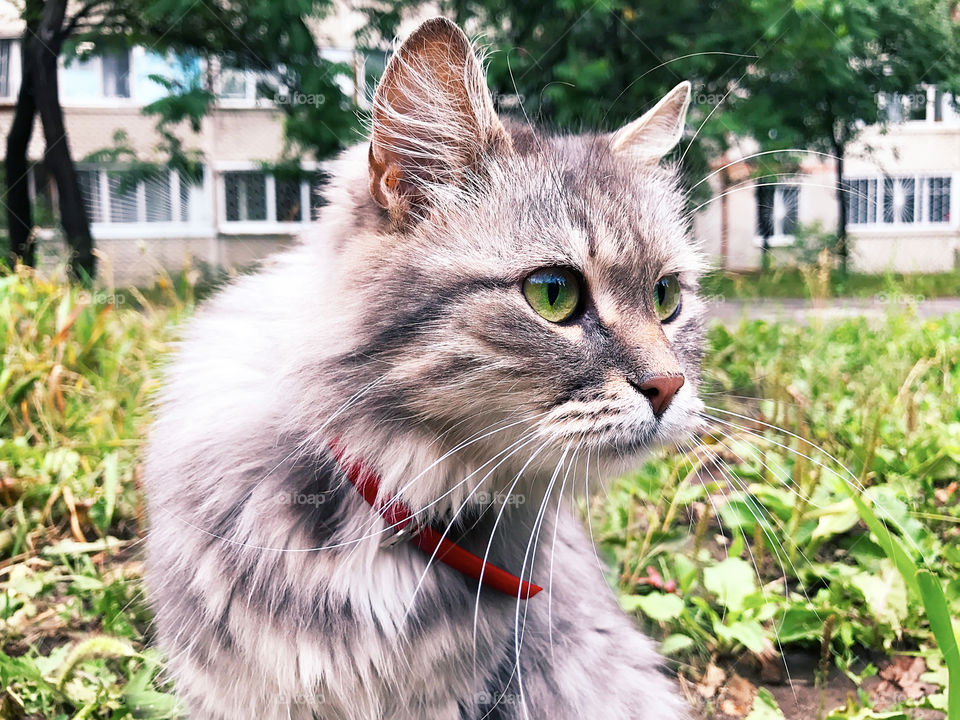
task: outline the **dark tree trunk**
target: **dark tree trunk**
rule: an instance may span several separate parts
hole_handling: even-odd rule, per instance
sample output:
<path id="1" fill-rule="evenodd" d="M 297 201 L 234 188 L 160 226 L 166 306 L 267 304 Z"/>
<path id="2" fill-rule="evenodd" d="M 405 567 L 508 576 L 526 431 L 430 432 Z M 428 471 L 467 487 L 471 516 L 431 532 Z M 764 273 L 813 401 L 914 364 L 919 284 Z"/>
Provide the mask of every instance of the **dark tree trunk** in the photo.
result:
<path id="1" fill-rule="evenodd" d="M 847 207 L 846 186 L 844 178 L 844 160 L 845 144 L 834 141 L 834 148 L 836 175 L 836 197 L 838 213 L 837 233 L 837 252 L 840 263 L 840 268 L 842 275 L 846 276 L 848 272 L 849 258 L 849 246 L 847 234 Z"/>
<path id="2" fill-rule="evenodd" d="M 83 280 L 92 279 L 96 269 L 92 238 L 75 168 L 70 153 L 62 109 L 59 100 L 58 71 L 58 58 L 63 40 L 62 34 L 67 0 L 47 0 L 37 36 L 28 46 L 27 59 L 30 64 L 35 103 L 42 122 L 45 141 L 45 165 L 57 184 L 61 222 L 67 244 L 70 249 L 70 267 L 73 274 Z"/>
<path id="3" fill-rule="evenodd" d="M 31 79 L 27 69 L 25 45 L 22 54 L 24 71 L 14 116 L 7 138 L 5 161 L 7 191 L 6 204 L 12 266 L 18 260 L 28 266 L 35 266 L 35 249 L 32 214 L 32 203 L 29 195 L 28 174 L 28 147 L 33 133 L 36 111 Z"/>

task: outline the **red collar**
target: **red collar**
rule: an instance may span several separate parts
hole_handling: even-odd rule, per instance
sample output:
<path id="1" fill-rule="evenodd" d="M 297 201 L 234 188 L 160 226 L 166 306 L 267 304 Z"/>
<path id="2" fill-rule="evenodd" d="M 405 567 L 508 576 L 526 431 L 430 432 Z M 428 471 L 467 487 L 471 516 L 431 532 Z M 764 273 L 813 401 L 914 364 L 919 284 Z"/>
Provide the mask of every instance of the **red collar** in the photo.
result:
<path id="1" fill-rule="evenodd" d="M 381 478 L 360 460 L 356 460 L 347 465 L 344 464 L 345 450 L 336 438 L 330 446 L 335 458 L 357 491 L 381 516 L 396 533 L 397 539 L 406 537 L 421 550 L 434 556 L 439 561 L 488 587 L 510 596 L 527 599 L 542 591 L 541 587 L 519 578 L 471 553 L 428 525 L 417 525 L 410 509 L 401 501 L 394 499 L 378 501 Z"/>

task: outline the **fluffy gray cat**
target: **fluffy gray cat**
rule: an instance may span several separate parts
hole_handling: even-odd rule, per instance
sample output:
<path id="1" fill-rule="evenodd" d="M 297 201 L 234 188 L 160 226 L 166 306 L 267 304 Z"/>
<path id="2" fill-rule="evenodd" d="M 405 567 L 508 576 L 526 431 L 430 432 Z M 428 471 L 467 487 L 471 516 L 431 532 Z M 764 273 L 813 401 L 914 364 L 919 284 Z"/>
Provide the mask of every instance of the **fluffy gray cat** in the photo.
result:
<path id="1" fill-rule="evenodd" d="M 703 306 L 696 293 L 702 259 L 692 241 L 675 171 L 659 164 L 681 137 L 691 89 L 683 82 L 641 118 L 614 133 L 555 138 L 496 115 L 475 50 L 457 26 L 439 18 L 425 23 L 394 53 L 375 95 L 370 142 L 341 155 L 314 235 L 257 275 L 245 277 L 204 306 L 189 329 L 162 393 L 146 462 L 149 521 L 147 582 L 160 643 L 169 655 L 169 669 L 192 719 L 422 720 L 680 718 L 685 711 L 651 644 L 618 608 L 587 533 L 568 509 L 571 496 L 599 477 L 612 477 L 636 465 L 650 448 L 687 439 L 697 426 Z"/>

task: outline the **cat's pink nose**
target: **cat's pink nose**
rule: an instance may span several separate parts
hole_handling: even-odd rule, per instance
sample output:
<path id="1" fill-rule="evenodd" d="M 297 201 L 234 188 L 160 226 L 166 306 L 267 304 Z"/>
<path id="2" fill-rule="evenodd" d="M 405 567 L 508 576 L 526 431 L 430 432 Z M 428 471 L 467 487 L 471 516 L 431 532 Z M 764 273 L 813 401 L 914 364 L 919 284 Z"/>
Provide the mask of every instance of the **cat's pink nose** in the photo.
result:
<path id="1" fill-rule="evenodd" d="M 666 410 L 676 393 L 684 385 L 684 375 L 654 375 L 645 378 L 635 386 L 649 401 L 655 415 L 658 419 Z"/>

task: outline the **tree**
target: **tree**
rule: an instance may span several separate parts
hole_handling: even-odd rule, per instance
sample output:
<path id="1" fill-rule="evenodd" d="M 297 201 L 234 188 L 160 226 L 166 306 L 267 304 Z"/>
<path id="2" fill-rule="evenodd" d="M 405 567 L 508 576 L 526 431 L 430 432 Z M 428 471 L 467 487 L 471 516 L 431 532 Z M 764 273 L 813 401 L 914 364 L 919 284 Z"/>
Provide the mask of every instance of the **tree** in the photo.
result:
<path id="1" fill-rule="evenodd" d="M 692 123 L 698 134 L 696 144 L 682 149 L 687 175 L 705 176 L 709 157 L 722 151 L 731 137 L 753 136 L 764 150 L 820 151 L 835 156 L 838 213 L 837 252 L 845 269 L 848 255 L 843 175 L 847 148 L 863 126 L 880 122 L 877 97 L 882 93 L 911 93 L 922 83 L 938 84 L 960 96 L 960 7 L 956 0 L 679 0 L 637 3 L 626 0 L 567 0 L 547 5 L 539 0 L 519 0 L 504 6 L 501 0 L 444 0 L 439 7 L 461 24 L 484 37 L 496 50 L 490 61 L 490 79 L 502 107 L 516 106 L 531 117 L 567 129 L 614 127 L 630 120 L 681 78 L 694 82 Z M 404 11 L 425 6 L 420 0 L 368 6 L 370 37 L 391 38 Z M 797 158 L 783 154 L 778 170 L 797 165 Z"/>
<path id="2" fill-rule="evenodd" d="M 739 14 L 746 27 L 758 28 L 761 35 L 753 52 L 759 57 L 740 82 L 745 98 L 733 104 L 728 113 L 741 129 L 758 140 L 763 150 L 797 148 L 827 153 L 834 156 L 838 215 L 836 252 L 843 272 L 847 271 L 848 257 L 846 189 L 843 178 L 847 148 L 864 126 L 886 121 L 877 101 L 882 94 L 925 92 L 920 84 L 939 85 L 956 93 L 960 92 L 960 31 L 955 0 L 808 0 L 786 3 L 781 0 L 741 0 Z"/>
<path id="3" fill-rule="evenodd" d="M 736 40 L 747 35 L 737 16 L 736 3 L 719 0 L 655 0 L 631 3 L 618 0 L 568 0 L 546 4 L 540 0 L 518 0 L 505 6 L 501 0 L 447 0 L 440 3 L 441 10 L 492 47 L 487 75 L 500 111 L 522 113 L 535 122 L 565 130 L 614 129 L 638 117 L 681 80 L 693 82 L 693 127 L 710 117 L 694 144 L 682 144 L 676 157 L 683 156 L 685 172 L 697 179 L 706 173 L 708 156 L 724 148 L 724 127 L 711 112 L 752 58 L 736 49 L 751 45 Z M 393 37 L 404 13 L 412 8 L 427 9 L 421 0 L 406 0 L 401 2 L 373 4 L 365 9 L 370 21 L 363 37 L 364 42 L 381 46 Z"/>
<path id="4" fill-rule="evenodd" d="M 327 12 L 333 0 L 241 0 L 218 3 L 187 0 L 89 0 L 74 7 L 65 0 L 24 0 L 23 77 L 12 125 L 7 140 L 8 215 L 12 254 L 30 265 L 34 259 L 32 210 L 26 182 L 27 149 L 38 114 L 40 118 L 46 145 L 44 159 L 57 186 L 61 220 L 74 274 L 91 277 L 96 273 L 92 239 L 65 128 L 58 87 L 58 60 L 66 48 L 84 44 L 92 54 L 143 43 L 155 50 L 209 57 L 215 54 L 226 67 L 249 68 L 271 74 L 284 87 L 323 101 L 286 104 L 288 137 L 298 150 L 309 150 L 321 157 L 338 147 L 355 121 L 352 103 L 344 95 L 336 79 L 342 69 L 321 57 L 309 25 Z M 169 96 L 146 109 L 158 117 L 159 151 L 167 155 L 167 164 L 175 167 L 197 162 L 175 129 L 184 120 L 196 130 L 203 115 L 209 111 L 216 98 L 208 87 L 168 85 Z"/>

